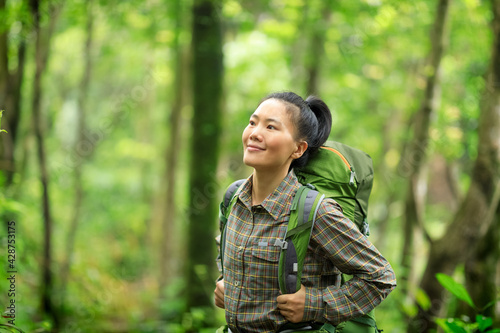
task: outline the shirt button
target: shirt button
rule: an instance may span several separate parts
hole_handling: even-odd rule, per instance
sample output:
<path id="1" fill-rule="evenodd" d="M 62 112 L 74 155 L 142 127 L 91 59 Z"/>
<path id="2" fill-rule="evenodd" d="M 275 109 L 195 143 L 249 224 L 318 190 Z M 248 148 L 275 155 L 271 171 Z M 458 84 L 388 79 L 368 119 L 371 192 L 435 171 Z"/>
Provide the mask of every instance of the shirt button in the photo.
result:
<path id="1" fill-rule="evenodd" d="M 235 285 L 238 286 L 240 286 L 238 285 L 240 284 L 238 280 L 236 283 L 235 281 Z"/>
<path id="2" fill-rule="evenodd" d="M 237 250 L 239 252 L 241 252 L 243 250 L 243 246 L 239 246 Z"/>

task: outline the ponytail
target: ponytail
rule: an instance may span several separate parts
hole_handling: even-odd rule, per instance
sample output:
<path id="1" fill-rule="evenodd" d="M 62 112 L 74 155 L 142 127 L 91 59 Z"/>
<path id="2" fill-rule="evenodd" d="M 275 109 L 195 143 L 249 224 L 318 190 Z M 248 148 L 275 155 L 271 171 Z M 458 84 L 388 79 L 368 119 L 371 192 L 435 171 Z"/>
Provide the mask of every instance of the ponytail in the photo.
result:
<path id="1" fill-rule="evenodd" d="M 331 131 L 332 122 L 332 118 L 331 113 L 328 107 L 324 101 L 319 98 L 315 96 L 309 96 L 305 101 L 306 103 L 317 118 L 318 126 L 318 130 L 316 134 L 315 142 L 313 145 L 317 149 L 323 145 L 327 140 Z"/>
<path id="2" fill-rule="evenodd" d="M 332 121 L 331 113 L 326 103 L 319 98 L 314 96 L 309 96 L 306 100 L 292 92 L 281 92 L 268 95 L 263 101 L 269 99 L 276 99 L 284 102 L 290 115 L 292 122 L 297 130 L 296 139 L 308 142 L 308 148 L 301 157 L 293 161 L 290 168 L 299 168 L 306 165 L 310 157 L 314 155 L 318 150 L 327 140 L 331 131 Z"/>

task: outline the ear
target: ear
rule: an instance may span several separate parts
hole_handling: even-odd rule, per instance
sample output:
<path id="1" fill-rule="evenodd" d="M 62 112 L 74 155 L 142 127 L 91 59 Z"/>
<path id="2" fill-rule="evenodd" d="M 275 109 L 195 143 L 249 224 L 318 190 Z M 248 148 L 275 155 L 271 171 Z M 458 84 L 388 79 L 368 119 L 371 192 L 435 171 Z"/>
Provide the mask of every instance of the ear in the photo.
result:
<path id="1" fill-rule="evenodd" d="M 307 149 L 308 148 L 308 144 L 306 141 L 302 141 L 298 143 L 296 151 L 292 153 L 291 157 L 294 159 L 297 159 L 301 157 Z"/>

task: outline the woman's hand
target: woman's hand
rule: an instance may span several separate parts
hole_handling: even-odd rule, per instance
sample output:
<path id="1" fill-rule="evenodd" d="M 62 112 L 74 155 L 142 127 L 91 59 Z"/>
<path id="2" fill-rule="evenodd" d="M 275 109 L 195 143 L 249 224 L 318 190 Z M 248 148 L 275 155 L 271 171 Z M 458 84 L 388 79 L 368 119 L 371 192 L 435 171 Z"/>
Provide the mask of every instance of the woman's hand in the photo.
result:
<path id="1" fill-rule="evenodd" d="M 216 283 L 216 287 L 214 291 L 214 295 L 215 303 L 216 306 L 223 309 L 225 308 L 224 303 L 224 280 L 222 279 Z"/>
<path id="2" fill-rule="evenodd" d="M 293 323 L 298 323 L 302 321 L 304 316 L 305 305 L 306 293 L 304 285 L 301 285 L 301 289 L 293 294 L 280 295 L 277 299 L 278 304 L 278 308 L 281 314 L 289 321 Z"/>

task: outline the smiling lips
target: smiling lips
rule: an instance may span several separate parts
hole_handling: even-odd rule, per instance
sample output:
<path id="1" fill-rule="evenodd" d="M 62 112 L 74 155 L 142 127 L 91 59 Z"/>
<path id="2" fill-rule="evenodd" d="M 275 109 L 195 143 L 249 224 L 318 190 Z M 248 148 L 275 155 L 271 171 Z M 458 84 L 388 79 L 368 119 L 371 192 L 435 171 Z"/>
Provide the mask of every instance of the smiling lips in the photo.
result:
<path id="1" fill-rule="evenodd" d="M 263 151 L 264 149 L 258 146 L 254 145 L 247 145 L 247 151 Z"/>

